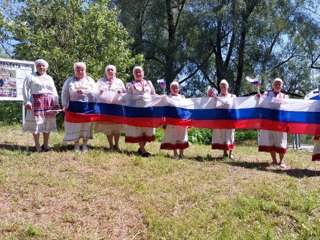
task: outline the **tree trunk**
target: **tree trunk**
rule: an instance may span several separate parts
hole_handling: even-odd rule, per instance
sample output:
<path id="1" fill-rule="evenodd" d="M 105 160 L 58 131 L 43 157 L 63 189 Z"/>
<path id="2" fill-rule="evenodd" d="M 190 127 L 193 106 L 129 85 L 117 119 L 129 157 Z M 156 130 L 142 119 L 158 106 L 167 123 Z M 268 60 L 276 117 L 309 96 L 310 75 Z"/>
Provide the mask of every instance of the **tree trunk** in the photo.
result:
<path id="1" fill-rule="evenodd" d="M 237 76 L 234 88 L 234 93 L 238 96 L 240 93 L 240 89 L 242 80 L 244 64 L 244 56 L 246 37 L 246 29 L 244 25 L 241 32 L 239 48 L 238 53 L 238 63 L 237 72 Z"/>
<path id="2" fill-rule="evenodd" d="M 174 80 L 175 76 L 174 65 L 176 52 L 175 48 L 176 44 L 175 33 L 176 35 L 176 27 L 175 25 L 173 7 L 171 1 L 173 0 L 166 0 L 166 11 L 167 15 L 168 33 L 168 38 L 167 51 L 165 55 L 166 60 L 164 69 L 165 71 L 164 79 L 165 79 L 167 85 L 166 87 L 168 92 L 170 92 L 170 83 Z"/>

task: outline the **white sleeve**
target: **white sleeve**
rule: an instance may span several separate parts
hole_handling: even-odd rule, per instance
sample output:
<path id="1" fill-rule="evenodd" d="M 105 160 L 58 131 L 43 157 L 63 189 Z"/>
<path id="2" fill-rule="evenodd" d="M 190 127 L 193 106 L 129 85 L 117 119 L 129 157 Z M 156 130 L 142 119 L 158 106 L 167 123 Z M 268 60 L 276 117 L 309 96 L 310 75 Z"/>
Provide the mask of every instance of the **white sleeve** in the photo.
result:
<path id="1" fill-rule="evenodd" d="M 155 95 L 156 94 L 155 89 L 151 81 L 150 80 L 146 80 L 149 82 L 149 86 L 151 87 L 151 92 L 150 93 L 151 95 Z"/>
<path id="2" fill-rule="evenodd" d="M 70 94 L 69 91 L 69 89 L 70 79 L 72 79 L 72 78 L 68 78 L 64 83 L 61 94 L 61 97 L 62 107 L 68 107 Z"/>
<path id="3" fill-rule="evenodd" d="M 120 80 L 121 86 L 121 90 L 124 94 L 126 92 L 126 88 L 122 80 Z"/>
<path id="4" fill-rule="evenodd" d="M 91 78 L 91 79 L 93 90 L 94 93 L 98 92 L 97 84 L 95 80 Z"/>
<path id="5" fill-rule="evenodd" d="M 97 88 L 99 91 L 102 84 L 102 80 L 100 79 L 99 79 L 96 84 L 97 86 Z"/>
<path id="6" fill-rule="evenodd" d="M 50 79 L 50 89 L 51 87 L 52 94 L 54 98 L 54 103 L 55 105 L 59 105 L 59 98 L 56 88 L 54 81 L 51 76 Z"/>
<path id="7" fill-rule="evenodd" d="M 30 104 L 32 104 L 31 89 L 31 85 L 32 75 L 28 74 L 25 79 L 23 85 L 23 90 L 22 88 L 24 103 L 25 105 Z"/>
<path id="8" fill-rule="evenodd" d="M 130 94 L 134 94 L 133 93 L 132 87 L 133 89 L 132 83 L 128 82 L 130 83 L 127 83 L 126 88 L 126 92 Z"/>
<path id="9" fill-rule="evenodd" d="M 97 83 L 90 77 L 88 77 L 89 81 L 90 81 L 90 85 L 89 94 L 93 95 L 91 96 L 96 96 L 97 92 L 98 94 L 98 90 Z"/>

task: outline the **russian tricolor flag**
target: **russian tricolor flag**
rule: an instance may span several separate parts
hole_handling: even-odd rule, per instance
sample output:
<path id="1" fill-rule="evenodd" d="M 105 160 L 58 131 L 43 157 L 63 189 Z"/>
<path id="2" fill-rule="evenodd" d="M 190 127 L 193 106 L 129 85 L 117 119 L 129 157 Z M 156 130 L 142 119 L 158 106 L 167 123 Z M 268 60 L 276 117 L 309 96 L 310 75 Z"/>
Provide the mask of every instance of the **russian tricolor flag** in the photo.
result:
<path id="1" fill-rule="evenodd" d="M 111 93 L 107 95 L 102 94 L 98 96 L 97 102 L 88 102 L 70 101 L 65 121 L 75 123 L 101 121 L 114 122 L 141 127 L 158 127 L 164 124 L 187 126 L 198 128 L 225 129 L 261 129 L 298 134 L 320 134 L 320 105 L 318 100 L 283 99 L 273 98 L 261 96 L 259 99 L 255 96 L 245 97 L 239 97 L 232 99 L 218 98 L 197 98 L 175 99 L 167 97 L 167 95 L 155 95 L 149 96 L 125 94 Z"/>
<path id="2" fill-rule="evenodd" d="M 260 84 L 258 80 L 259 79 L 250 78 L 252 77 L 247 76 L 246 79 L 248 81 L 252 84 L 258 87 L 259 85 L 260 87 Z"/>
<path id="3" fill-rule="evenodd" d="M 157 81 L 157 82 L 162 89 L 164 89 L 166 87 L 166 83 L 165 83 L 164 79 L 160 79 L 158 80 Z"/>
<path id="4" fill-rule="evenodd" d="M 319 91 L 318 89 L 314 89 L 305 96 L 305 99 L 314 100 L 320 100 L 319 95 Z"/>
<path id="5" fill-rule="evenodd" d="M 214 96 L 214 92 L 213 88 L 209 87 L 207 92 L 207 96 L 210 97 Z"/>

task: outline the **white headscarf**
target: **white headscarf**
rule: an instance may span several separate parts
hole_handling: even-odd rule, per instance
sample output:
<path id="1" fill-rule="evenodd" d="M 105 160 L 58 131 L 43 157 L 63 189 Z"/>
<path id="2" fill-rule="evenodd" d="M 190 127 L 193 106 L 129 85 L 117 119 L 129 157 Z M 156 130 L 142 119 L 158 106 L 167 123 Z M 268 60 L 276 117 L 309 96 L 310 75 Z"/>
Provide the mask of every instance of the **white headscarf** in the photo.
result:
<path id="1" fill-rule="evenodd" d="M 134 75 L 135 71 L 139 69 L 140 70 L 142 71 L 140 72 L 144 72 L 143 68 L 140 66 L 135 66 L 133 69 L 133 73 Z"/>
<path id="2" fill-rule="evenodd" d="M 229 88 L 229 86 L 228 82 L 224 79 L 222 80 L 221 81 L 219 85 L 224 84 L 228 87 L 226 88 Z"/>
<path id="3" fill-rule="evenodd" d="M 113 69 L 116 74 L 116 66 L 112 65 L 107 65 L 105 68 L 105 72 L 109 69 Z"/>
<path id="4" fill-rule="evenodd" d="M 283 82 L 282 79 L 278 78 L 275 78 L 273 82 L 274 85 L 276 82 L 280 82 L 282 86 Z"/>
<path id="5" fill-rule="evenodd" d="M 35 62 L 36 67 L 38 64 L 43 64 L 47 70 L 48 68 L 48 62 L 43 59 L 37 59 Z"/>
<path id="6" fill-rule="evenodd" d="M 170 88 L 174 85 L 175 85 L 179 87 L 179 83 L 176 81 L 172 81 L 170 84 Z"/>

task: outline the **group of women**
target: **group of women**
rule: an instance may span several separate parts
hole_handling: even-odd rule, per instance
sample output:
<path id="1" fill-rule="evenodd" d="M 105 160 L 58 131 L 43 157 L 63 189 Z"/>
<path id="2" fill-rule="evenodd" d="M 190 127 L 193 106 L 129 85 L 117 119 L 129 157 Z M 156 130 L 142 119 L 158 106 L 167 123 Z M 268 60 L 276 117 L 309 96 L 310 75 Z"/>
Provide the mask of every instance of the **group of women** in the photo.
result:
<path id="1" fill-rule="evenodd" d="M 56 113 L 60 108 L 58 94 L 53 79 L 46 73 L 48 68 L 48 63 L 42 59 L 35 60 L 36 72 L 27 76 L 24 82 L 23 89 L 24 103 L 27 110 L 26 120 L 23 126 L 23 131 L 32 132 L 36 151 L 49 151 L 49 133 L 57 130 L 55 117 Z M 62 110 L 67 111 L 70 101 L 87 102 L 91 102 L 95 101 L 96 97 L 107 91 L 122 93 L 126 92 L 135 95 L 154 95 L 156 93 L 151 81 L 144 79 L 144 72 L 141 66 L 136 66 L 133 70 L 134 80 L 125 86 L 123 82 L 116 77 L 116 67 L 112 65 L 105 66 L 105 76 L 96 82 L 86 74 L 86 64 L 83 62 L 78 62 L 73 65 L 74 75 L 66 80 L 63 85 L 61 97 Z M 65 131 L 64 142 L 70 141 L 74 142 L 74 151 L 88 151 L 88 140 L 93 138 L 93 123 L 89 122 L 83 123 L 76 123 L 65 121 L 64 125 Z M 125 133 L 126 133 L 125 142 L 139 144 L 138 154 L 144 157 L 150 156 L 145 147 L 147 142 L 155 141 L 155 128 L 143 127 L 126 126 Z M 123 129 L 121 124 L 109 122 L 99 122 L 95 124 L 95 132 L 101 132 L 106 134 L 108 141 L 110 150 L 120 151 L 119 142 L 120 134 Z M 43 145 L 40 144 L 40 133 L 43 133 Z"/>
<path id="2" fill-rule="evenodd" d="M 23 88 L 24 103 L 27 110 L 26 120 L 23 126 L 23 130 L 33 134 L 34 142 L 36 151 L 49 151 L 49 133 L 57 130 L 55 118 L 56 112 L 60 110 L 59 100 L 56 88 L 53 79 L 46 73 L 48 68 L 48 63 L 42 59 L 35 60 L 36 72 L 26 77 Z M 133 72 L 134 80 L 125 85 L 121 80 L 116 77 L 116 67 L 113 65 L 106 66 L 104 77 L 95 82 L 91 77 L 87 76 L 86 69 L 86 64 L 83 62 L 78 62 L 73 65 L 74 75 L 65 81 L 62 90 L 61 99 L 63 111 L 67 111 L 70 101 L 91 102 L 98 96 L 107 91 L 137 95 L 155 95 L 156 93 L 151 80 L 144 80 L 144 72 L 141 66 L 134 67 Z M 110 150 L 120 151 L 119 142 L 121 130 L 125 132 L 125 143 L 138 143 L 139 147 L 137 153 L 143 157 L 147 157 L 151 155 L 146 149 L 146 143 L 155 140 L 155 128 L 128 126 L 123 130 L 121 124 L 110 122 L 99 122 L 95 124 L 95 132 L 103 132 L 107 137 Z M 261 130 L 259 140 L 259 151 L 271 152 L 272 164 L 278 164 L 284 168 L 286 167 L 283 161 L 284 154 L 286 153 L 287 141 L 286 133 Z M 189 148 L 187 127 L 181 126 L 172 126 L 168 125 L 160 147 L 162 149 L 173 150 L 173 158 L 184 158 L 184 149 Z M 88 151 L 88 140 L 93 138 L 93 123 L 73 123 L 65 121 L 64 125 L 65 131 L 64 142 L 70 141 L 74 142 L 74 151 Z M 235 129 L 219 129 L 214 131 L 212 138 L 212 149 L 218 149 L 223 150 L 223 157 L 235 158 L 232 152 L 234 145 Z M 264 94 L 267 97 L 285 98 L 287 96 L 281 93 L 282 84 L 282 80 L 278 78 L 273 81 L 273 90 Z M 228 92 L 229 85 L 226 80 L 221 80 L 220 85 L 221 93 L 207 95 L 211 97 L 228 98 L 235 98 L 236 96 Z M 174 81 L 170 84 L 170 91 L 169 98 L 178 99 L 185 97 L 179 93 L 179 86 L 178 82 Z M 40 133 L 43 133 L 43 145 L 40 144 Z M 276 152 L 280 154 L 280 161 L 277 163 Z M 258 93 L 258 97 L 262 96 Z"/>

